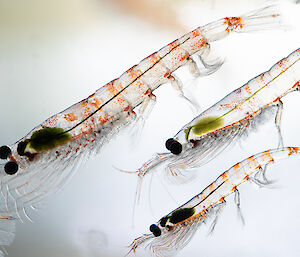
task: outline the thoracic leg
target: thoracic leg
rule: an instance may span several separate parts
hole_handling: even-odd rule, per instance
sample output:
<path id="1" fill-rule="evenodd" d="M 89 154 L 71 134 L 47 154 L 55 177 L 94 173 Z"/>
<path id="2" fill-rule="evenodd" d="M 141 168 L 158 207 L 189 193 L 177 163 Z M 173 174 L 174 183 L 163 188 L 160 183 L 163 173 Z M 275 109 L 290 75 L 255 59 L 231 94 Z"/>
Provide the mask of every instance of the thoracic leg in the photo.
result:
<path id="1" fill-rule="evenodd" d="M 187 60 L 189 64 L 188 63 L 189 67 L 189 70 L 191 74 L 195 77 L 201 76 L 200 75 L 200 71 L 197 64 L 193 58 L 191 57 L 190 56 Z"/>
<path id="2" fill-rule="evenodd" d="M 277 128 L 279 136 L 279 139 L 278 148 L 281 147 L 283 147 L 283 140 L 281 132 L 281 120 L 283 108 L 283 104 L 281 100 L 279 98 L 277 105 L 278 108 L 276 113 L 275 120 L 275 124 Z"/>
<path id="3" fill-rule="evenodd" d="M 179 92 L 179 96 L 186 100 L 196 111 L 197 112 L 200 108 L 197 102 L 191 99 L 186 96 L 185 95 L 183 91 L 183 87 L 182 83 L 179 78 L 178 78 L 174 75 L 170 75 L 169 78 L 174 89 Z"/>
<path id="4" fill-rule="evenodd" d="M 213 232 L 218 221 L 218 219 L 222 211 L 226 205 L 226 201 L 224 199 L 219 205 L 219 206 L 215 208 L 218 208 L 216 212 L 214 221 L 212 223 L 209 231 L 209 235 L 211 235 Z"/>
<path id="5" fill-rule="evenodd" d="M 238 216 L 239 216 L 241 220 L 243 225 L 245 224 L 245 221 L 241 211 L 240 202 L 240 194 L 237 188 L 235 190 L 235 200 L 234 198 L 237 208 L 238 212 Z"/>
<path id="6" fill-rule="evenodd" d="M 156 97 L 155 95 L 151 93 L 142 103 L 139 109 L 139 114 L 137 115 L 137 119 L 136 119 L 134 132 L 133 132 L 135 136 L 133 137 L 137 138 L 139 137 L 144 126 L 146 120 L 149 116 L 156 102 Z"/>
<path id="7" fill-rule="evenodd" d="M 201 54 L 198 54 L 198 56 L 200 60 L 204 67 L 203 69 L 199 69 L 199 75 L 202 76 L 206 76 L 211 74 L 215 72 L 221 67 L 224 62 L 224 60 L 220 58 L 216 58 L 213 60 L 209 60 L 208 55 L 209 57 L 210 50 L 210 46 L 208 43 L 207 46 Z"/>

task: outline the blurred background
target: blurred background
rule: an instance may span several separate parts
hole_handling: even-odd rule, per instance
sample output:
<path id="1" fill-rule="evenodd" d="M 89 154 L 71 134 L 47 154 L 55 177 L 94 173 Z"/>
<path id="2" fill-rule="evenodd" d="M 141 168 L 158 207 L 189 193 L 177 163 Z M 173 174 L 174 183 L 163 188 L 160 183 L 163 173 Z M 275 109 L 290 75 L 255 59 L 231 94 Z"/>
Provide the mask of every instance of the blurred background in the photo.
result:
<path id="1" fill-rule="evenodd" d="M 50 116 L 85 98 L 97 89 L 118 76 L 144 58 L 185 33 L 199 26 L 226 16 L 237 16 L 269 3 L 263 0 L 243 1 L 223 0 L 113 0 L 109 1 L 101 0 L 0 0 L 0 104 L 1 122 L 0 145 L 12 143 L 22 137 L 34 127 Z M 147 121 L 140 139 L 134 139 L 129 128 L 121 133 L 102 149 L 101 153 L 81 167 L 65 187 L 57 194 L 45 201 L 42 210 L 30 213 L 34 222 L 17 223 L 16 240 L 7 250 L 9 257 L 66 257 L 124 256 L 128 250 L 125 246 L 131 244 L 132 240 L 144 233 L 148 233 L 150 225 L 201 191 L 219 175 L 237 162 L 253 154 L 277 146 L 278 136 L 272 119 L 264 123 L 260 127 L 218 156 L 215 160 L 199 169 L 197 179 L 187 185 L 173 185 L 167 182 L 162 171 L 146 177 L 142 189 L 141 202 L 137 209 L 132 223 L 136 177 L 118 172 L 113 166 L 127 170 L 135 170 L 154 153 L 166 151 L 163 143 L 196 115 L 167 83 L 155 91 L 157 103 Z M 242 212 L 246 222 L 244 227 L 240 221 L 232 196 L 228 198 L 226 207 L 221 216 L 212 236 L 207 236 L 210 227 L 203 225 L 178 256 L 300 256 L 298 237 L 300 228 L 299 173 L 299 159 L 282 161 L 270 167 L 267 176 L 276 181 L 273 189 L 259 189 L 249 184 L 240 186 Z M 300 40 L 299 5 L 287 0 L 282 2 L 279 8 L 289 29 L 237 34 L 211 44 L 213 54 L 225 58 L 225 62 L 219 71 L 210 76 L 186 81 L 185 89 L 197 98 L 203 111 L 232 91 L 264 71 L 299 47 Z M 282 121 L 283 138 L 285 146 L 300 146 L 299 93 L 293 93 L 283 98 L 284 110 Z M 137 252 L 137 256 L 146 256 L 142 248 Z"/>

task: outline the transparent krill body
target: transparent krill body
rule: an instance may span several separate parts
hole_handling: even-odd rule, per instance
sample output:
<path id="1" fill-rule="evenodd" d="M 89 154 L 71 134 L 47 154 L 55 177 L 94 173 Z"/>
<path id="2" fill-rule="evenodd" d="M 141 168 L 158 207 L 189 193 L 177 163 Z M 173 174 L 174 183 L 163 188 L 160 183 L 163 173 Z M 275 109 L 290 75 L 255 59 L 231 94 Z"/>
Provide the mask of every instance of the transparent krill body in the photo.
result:
<path id="1" fill-rule="evenodd" d="M 226 197 L 235 193 L 235 201 L 240 215 L 240 196 L 237 188 L 243 183 L 249 181 L 258 181 L 257 176 L 264 168 L 280 159 L 284 159 L 293 156 L 299 157 L 300 151 L 300 147 L 287 147 L 279 149 L 268 150 L 250 157 L 238 163 L 223 173 L 212 183 L 208 186 L 199 194 L 195 196 L 187 202 L 163 217 L 156 223 L 150 226 L 150 234 L 146 234 L 134 240 L 132 244 L 129 246 L 130 250 L 128 254 L 134 251 L 143 244 L 154 256 L 173 256 L 185 247 L 192 238 L 198 228 L 209 219 L 214 218 L 212 222 L 211 231 L 215 228 L 219 215 L 226 204 Z"/>
<path id="2" fill-rule="evenodd" d="M 137 200 L 139 198 L 142 181 L 145 175 L 150 173 L 160 168 L 164 168 L 169 179 L 175 182 L 184 183 L 188 182 L 195 176 L 194 172 L 186 171 L 189 169 L 199 167 L 208 162 L 223 151 L 232 143 L 263 121 L 273 116 L 279 135 L 279 146 L 283 146 L 280 126 L 283 107 L 281 100 L 288 93 L 299 90 L 300 72 L 300 49 L 297 49 L 287 57 L 279 61 L 269 70 L 250 80 L 244 85 L 230 93 L 221 100 L 196 117 L 190 122 L 182 127 L 174 137 L 167 140 L 165 145 L 169 152 L 163 153 L 158 153 L 151 159 L 147 161 L 136 171 L 127 173 L 137 174 L 139 179 L 137 190 Z"/>
<path id="3" fill-rule="evenodd" d="M 104 144 L 110 141 L 118 132 L 129 124 L 142 125 L 154 103 L 156 98 L 153 92 L 162 85 L 170 82 L 190 104 L 196 104 L 183 94 L 181 81 L 174 73 L 181 67 L 186 65 L 190 66 L 190 70 L 195 76 L 208 75 L 216 71 L 224 62 L 216 58 L 212 63 L 209 55 L 211 42 L 224 38 L 233 32 L 242 32 L 279 27 L 279 14 L 270 7 L 266 7 L 239 17 L 228 17 L 197 28 L 170 43 L 126 71 L 118 78 L 101 87 L 93 94 L 59 113 L 52 116 L 34 128 L 22 138 L 13 144 L 0 147 L 0 177 L 1 183 L 0 202 L 5 204 L 0 210 L 0 215 L 6 216 L 7 211 L 12 216 L 20 219 L 24 216 L 28 218 L 27 210 L 34 207 L 44 198 L 62 188 L 65 183 L 75 171 L 77 166 L 91 155 L 98 153 Z M 198 57 L 204 68 L 200 69 L 194 59 Z"/>

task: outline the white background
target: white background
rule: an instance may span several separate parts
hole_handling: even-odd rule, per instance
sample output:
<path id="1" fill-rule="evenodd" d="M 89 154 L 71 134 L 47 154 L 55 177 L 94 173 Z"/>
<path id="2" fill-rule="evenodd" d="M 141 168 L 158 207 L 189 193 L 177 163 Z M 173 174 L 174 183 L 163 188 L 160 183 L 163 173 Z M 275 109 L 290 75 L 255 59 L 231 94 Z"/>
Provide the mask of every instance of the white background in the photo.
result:
<path id="1" fill-rule="evenodd" d="M 119 1 L 74 0 L 36 1 L 0 0 L 0 100 L 1 128 L 0 139 L 1 145 L 15 142 L 43 120 L 88 96 L 98 88 L 120 75 L 126 70 L 153 52 L 196 27 L 226 16 L 237 16 L 260 6 L 266 2 L 257 0 L 249 3 L 245 1 L 165 1 L 154 15 L 142 20 L 143 15 L 136 15 L 136 10 L 125 6 Z M 278 139 L 272 119 L 220 155 L 215 160 L 199 169 L 197 179 L 188 185 L 172 185 L 166 182 L 162 170 L 154 173 L 150 190 L 151 175 L 146 177 L 141 202 L 136 211 L 133 229 L 132 224 L 132 211 L 136 177 L 118 172 L 112 165 L 129 170 L 135 170 L 154 153 L 164 151 L 164 141 L 173 135 L 195 115 L 167 83 L 156 91 L 157 103 L 146 123 L 142 136 L 137 140 L 130 136 L 130 130 L 126 130 L 105 146 L 100 154 L 80 168 L 63 190 L 47 200 L 42 210 L 31 214 L 34 223 L 18 223 L 15 242 L 7 248 L 9 257 L 122 256 L 128 251 L 124 246 L 129 245 L 133 239 L 148 231 L 149 226 L 163 216 L 201 191 L 219 175 L 237 162 L 253 154 L 277 146 Z M 242 227 L 231 196 L 212 236 L 207 236 L 209 226 L 202 226 L 188 245 L 178 256 L 300 256 L 299 233 L 300 229 L 299 170 L 299 159 L 281 161 L 270 168 L 268 174 L 276 183 L 274 189 L 258 189 L 249 184 L 240 186 L 242 209 L 246 223 Z M 204 110 L 235 89 L 264 71 L 299 47 L 300 39 L 300 6 L 287 1 L 280 8 L 286 21 L 291 27 L 288 31 L 278 30 L 233 35 L 211 45 L 214 54 L 226 59 L 221 69 L 211 76 L 188 81 L 186 88 L 195 95 Z M 300 146 L 299 93 L 293 93 L 283 98 L 284 108 L 282 123 L 283 138 L 285 146 Z M 143 257 L 146 252 L 141 248 L 137 253 Z M 157 17 L 163 16 L 167 19 L 157 22 Z"/>

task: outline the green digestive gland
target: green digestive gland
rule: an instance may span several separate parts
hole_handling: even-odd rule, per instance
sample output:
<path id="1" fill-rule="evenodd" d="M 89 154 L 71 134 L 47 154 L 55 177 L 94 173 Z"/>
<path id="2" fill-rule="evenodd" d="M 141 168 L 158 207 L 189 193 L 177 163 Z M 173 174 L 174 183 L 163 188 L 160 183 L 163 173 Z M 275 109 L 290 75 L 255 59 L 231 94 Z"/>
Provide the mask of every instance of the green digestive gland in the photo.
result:
<path id="1" fill-rule="evenodd" d="M 45 128 L 34 132 L 31 137 L 29 141 L 29 148 L 30 148 L 38 152 L 40 152 L 50 150 L 58 146 L 63 144 L 71 139 L 71 135 L 61 128 L 57 128 L 53 127 L 55 128 Z"/>
<path id="2" fill-rule="evenodd" d="M 194 215 L 195 211 L 195 209 L 193 208 L 181 208 L 183 209 L 179 209 L 173 212 L 169 219 L 170 222 L 174 224 L 176 224 L 187 219 L 188 218 Z"/>
<path id="3" fill-rule="evenodd" d="M 185 130 L 186 136 L 187 139 L 188 137 L 191 129 L 194 134 L 199 135 L 212 131 L 221 127 L 224 123 L 224 119 L 216 116 L 210 116 L 212 117 L 207 117 L 200 120 L 194 125 L 190 127 L 189 127 Z"/>

